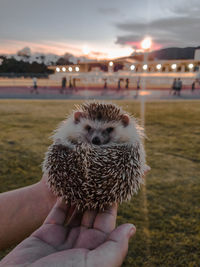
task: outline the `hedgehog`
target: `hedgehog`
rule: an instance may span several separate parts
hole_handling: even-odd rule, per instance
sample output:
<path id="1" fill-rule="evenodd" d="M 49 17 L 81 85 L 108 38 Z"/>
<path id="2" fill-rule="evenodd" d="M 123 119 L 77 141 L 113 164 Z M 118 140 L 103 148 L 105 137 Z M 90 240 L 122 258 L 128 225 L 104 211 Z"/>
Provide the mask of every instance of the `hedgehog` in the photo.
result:
<path id="1" fill-rule="evenodd" d="M 43 172 L 47 174 L 48 178 L 47 183 L 50 189 L 57 197 L 61 197 L 65 202 L 71 205 L 75 205 L 79 210 L 88 209 L 94 209 L 103 210 L 114 203 L 119 203 L 130 200 L 133 195 L 137 192 L 143 182 L 144 173 L 150 168 L 146 164 L 144 147 L 143 146 L 143 131 L 134 117 L 115 104 L 93 101 L 84 103 L 76 108 L 58 127 L 54 132 L 52 137 L 53 141 L 45 155 L 43 166 Z"/>

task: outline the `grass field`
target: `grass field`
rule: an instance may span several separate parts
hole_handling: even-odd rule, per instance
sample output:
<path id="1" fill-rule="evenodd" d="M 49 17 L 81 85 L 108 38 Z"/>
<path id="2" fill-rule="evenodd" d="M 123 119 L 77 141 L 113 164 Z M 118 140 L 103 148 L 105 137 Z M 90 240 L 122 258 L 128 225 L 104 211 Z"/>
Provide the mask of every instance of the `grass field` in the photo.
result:
<path id="1" fill-rule="evenodd" d="M 137 228 L 137 233 L 130 243 L 129 252 L 123 266 L 132 267 L 137 266 L 200 266 L 200 101 L 179 101 L 177 102 L 154 102 L 146 104 L 146 133 L 148 137 L 145 143 L 148 163 L 152 169 L 146 178 L 146 185 L 130 203 L 123 204 L 119 209 L 118 224 L 129 222 L 134 223 Z M 63 101 L 36 101 L 14 100 L 0 100 L 0 191 L 2 192 L 32 184 L 39 180 L 41 176 L 41 164 L 46 150 L 50 142 L 48 138 L 53 130 L 57 125 L 73 107 L 74 103 L 81 102 Z M 139 103 L 130 101 L 115 101 L 139 118 Z M 5 251 L 0 253 L 1 257 L 5 255 Z"/>

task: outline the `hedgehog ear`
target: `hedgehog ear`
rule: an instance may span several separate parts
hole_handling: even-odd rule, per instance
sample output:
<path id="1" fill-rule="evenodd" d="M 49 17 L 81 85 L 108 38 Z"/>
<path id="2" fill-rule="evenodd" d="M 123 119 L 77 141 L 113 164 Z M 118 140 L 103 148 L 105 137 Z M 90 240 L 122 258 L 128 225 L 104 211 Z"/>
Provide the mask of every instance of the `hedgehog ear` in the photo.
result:
<path id="1" fill-rule="evenodd" d="M 61 143 L 61 139 L 59 138 L 58 138 L 54 141 L 55 145 L 59 145 Z"/>
<path id="2" fill-rule="evenodd" d="M 121 118 L 122 123 L 124 127 L 128 126 L 129 124 L 129 120 L 130 120 L 128 115 L 127 114 L 123 114 Z"/>
<path id="3" fill-rule="evenodd" d="M 76 111 L 74 114 L 74 121 L 75 123 L 79 123 L 81 118 L 82 118 L 84 113 L 79 111 Z"/>

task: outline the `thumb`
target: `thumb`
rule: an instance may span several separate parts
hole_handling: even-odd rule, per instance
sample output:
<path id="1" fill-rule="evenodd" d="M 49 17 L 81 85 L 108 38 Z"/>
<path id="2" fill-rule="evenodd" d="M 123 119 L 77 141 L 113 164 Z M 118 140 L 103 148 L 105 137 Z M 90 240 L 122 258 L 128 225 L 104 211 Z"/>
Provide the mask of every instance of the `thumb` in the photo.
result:
<path id="1" fill-rule="evenodd" d="M 88 257 L 88 261 L 90 258 L 92 261 L 91 260 L 91 265 L 88 264 L 88 266 L 114 267 L 121 266 L 122 263 L 128 251 L 128 244 L 129 240 L 135 233 L 136 229 L 134 225 L 130 224 L 124 224 L 118 227 L 113 231 L 111 233 L 106 241 L 96 249 L 90 252 L 89 255 L 90 253 L 92 258 Z M 96 265 L 93 264 L 96 263 Z"/>

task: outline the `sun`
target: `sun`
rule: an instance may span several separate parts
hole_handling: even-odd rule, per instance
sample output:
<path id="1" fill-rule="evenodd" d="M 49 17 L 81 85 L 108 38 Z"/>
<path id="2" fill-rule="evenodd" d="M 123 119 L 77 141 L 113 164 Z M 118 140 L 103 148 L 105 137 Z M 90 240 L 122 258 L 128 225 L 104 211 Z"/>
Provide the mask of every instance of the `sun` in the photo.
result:
<path id="1" fill-rule="evenodd" d="M 151 48 L 152 43 L 152 39 L 150 37 L 146 37 L 141 43 L 141 47 L 145 50 L 147 50 Z"/>
<path id="2" fill-rule="evenodd" d="M 91 52 L 89 47 L 88 46 L 84 46 L 82 49 L 83 54 L 85 55 L 89 55 L 90 53 Z"/>

